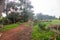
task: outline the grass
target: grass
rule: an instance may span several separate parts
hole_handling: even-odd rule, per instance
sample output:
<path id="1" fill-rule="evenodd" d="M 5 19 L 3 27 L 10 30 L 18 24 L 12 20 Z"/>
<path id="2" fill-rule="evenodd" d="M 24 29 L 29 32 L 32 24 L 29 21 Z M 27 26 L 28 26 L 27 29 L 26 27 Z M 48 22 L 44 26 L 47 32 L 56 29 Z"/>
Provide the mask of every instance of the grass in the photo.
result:
<path id="1" fill-rule="evenodd" d="M 42 30 L 39 29 L 37 25 L 33 28 L 33 34 L 32 32 L 33 40 L 44 40 L 42 39 L 46 40 L 50 39 L 49 38 L 53 36 L 54 33 L 52 31 L 46 32 Z"/>
<path id="2" fill-rule="evenodd" d="M 17 27 L 22 23 L 18 23 L 14 24 L 4 25 L 3 29 L 1 30 L 4 31 L 9 30 Z"/>
<path id="3" fill-rule="evenodd" d="M 38 24 L 33 27 L 33 33 L 32 31 L 33 40 L 44 40 L 42 39 L 47 40 L 50 38 L 53 37 L 54 34 L 55 33 L 49 30 L 50 31 L 44 31 L 39 28 L 38 25 L 40 22 L 38 22 Z M 60 24 L 60 20 L 54 20 L 51 22 L 42 22 L 42 24 L 46 24 L 46 28 L 47 27 L 51 25 Z M 60 34 L 57 38 L 57 40 L 60 40 Z"/>
<path id="4" fill-rule="evenodd" d="M 51 25 L 60 24 L 60 20 L 52 20 L 52 22 L 41 22 L 47 25 L 45 26 L 47 27 Z"/>

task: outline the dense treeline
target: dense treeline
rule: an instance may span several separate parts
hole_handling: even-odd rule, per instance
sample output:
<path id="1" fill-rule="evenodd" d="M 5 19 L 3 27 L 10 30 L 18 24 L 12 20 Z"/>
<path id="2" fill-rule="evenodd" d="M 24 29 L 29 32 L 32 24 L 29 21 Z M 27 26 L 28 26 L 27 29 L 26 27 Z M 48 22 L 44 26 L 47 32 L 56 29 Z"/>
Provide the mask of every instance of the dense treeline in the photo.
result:
<path id="1" fill-rule="evenodd" d="M 56 17 L 54 16 L 44 15 L 40 13 L 36 15 L 37 19 L 43 20 L 47 20 L 56 19 Z"/>
<path id="2" fill-rule="evenodd" d="M 5 8 L 3 12 L 6 14 L 6 17 L 5 17 L 1 19 L 0 20 L 4 22 L 1 23 L 6 24 L 14 23 L 22 21 L 25 22 L 29 20 L 29 19 L 33 19 L 33 10 L 30 10 L 34 7 L 30 4 L 32 3 L 28 0 L 19 0 L 19 2 L 6 1 L 5 6 Z"/>

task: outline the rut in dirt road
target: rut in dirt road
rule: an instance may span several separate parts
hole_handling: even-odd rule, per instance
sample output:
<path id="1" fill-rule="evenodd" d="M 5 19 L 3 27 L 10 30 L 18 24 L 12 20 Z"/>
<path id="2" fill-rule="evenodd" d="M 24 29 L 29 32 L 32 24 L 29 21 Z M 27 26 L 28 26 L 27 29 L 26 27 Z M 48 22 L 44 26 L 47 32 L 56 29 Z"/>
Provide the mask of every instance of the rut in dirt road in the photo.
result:
<path id="1" fill-rule="evenodd" d="M 2 38 L 1 36 L 0 40 L 32 40 L 32 28 L 28 27 L 26 27 L 23 25 L 20 26 L 11 30 L 9 30 L 3 33 Z"/>

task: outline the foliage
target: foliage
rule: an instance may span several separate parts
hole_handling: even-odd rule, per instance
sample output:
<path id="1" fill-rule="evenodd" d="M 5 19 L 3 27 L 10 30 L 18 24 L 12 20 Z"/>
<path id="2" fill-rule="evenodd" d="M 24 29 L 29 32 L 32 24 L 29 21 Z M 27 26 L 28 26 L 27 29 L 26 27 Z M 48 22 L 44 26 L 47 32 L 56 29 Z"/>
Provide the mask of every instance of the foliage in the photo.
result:
<path id="1" fill-rule="evenodd" d="M 10 20 L 11 20 L 12 23 L 15 23 L 19 21 L 19 19 L 21 19 L 20 15 L 19 14 L 19 13 L 12 12 L 6 17 Z"/>
<path id="2" fill-rule="evenodd" d="M 4 26 L 2 30 L 4 31 L 12 29 L 18 27 L 21 23 L 20 22 L 15 24 L 4 25 Z"/>
<path id="3" fill-rule="evenodd" d="M 46 32 L 42 30 L 40 30 L 40 29 L 37 24 L 35 27 L 34 25 L 32 36 L 33 36 L 33 40 L 44 40 L 42 39 L 46 40 L 50 39 L 49 38 L 53 36 L 54 33 L 51 31 Z"/>
<path id="4" fill-rule="evenodd" d="M 53 37 L 54 33 L 53 31 L 52 33 L 52 31 L 48 29 L 48 25 L 49 26 L 56 24 L 60 24 L 60 20 L 52 20 L 52 22 L 38 22 L 38 24 L 36 24 L 33 28 L 32 37 L 33 35 L 33 40 L 44 40 L 42 39 L 47 40 Z M 60 35 L 58 35 L 57 40 L 60 40 Z M 44 29 L 47 28 L 46 30 L 41 29 L 44 28 Z M 44 27 L 39 27 L 42 26 Z M 38 25 L 39 25 L 39 26 L 38 26 Z"/>
<path id="5" fill-rule="evenodd" d="M 45 30 L 45 28 L 46 24 L 42 23 L 39 23 L 38 26 L 40 29 Z"/>
<path id="6" fill-rule="evenodd" d="M 20 19 L 21 21 L 21 18 L 19 14 L 20 13 L 11 12 L 10 14 L 5 17 L 1 19 L 0 20 L 2 24 L 7 25 L 5 24 L 10 24 L 18 22 L 21 22 Z M 7 18 L 8 18 L 8 19 L 7 20 Z"/>
<path id="7" fill-rule="evenodd" d="M 23 19 L 25 19 L 25 21 L 28 19 L 29 20 L 29 19 L 33 19 L 33 11 L 31 10 L 34 7 L 31 5 L 31 2 L 29 0 L 20 0 L 22 7 L 20 8 L 24 11 L 21 12 L 21 14 L 23 16 Z M 26 19 L 26 18 L 28 18 Z M 27 2 L 26 2 L 27 1 Z M 24 7 L 24 8 L 23 8 Z"/>
<path id="8" fill-rule="evenodd" d="M 59 19 L 60 21 L 60 17 L 59 15 Z"/>
<path id="9" fill-rule="evenodd" d="M 11 21 L 9 19 L 8 21 L 7 21 L 6 17 L 3 17 L 0 21 L 0 23 L 5 25 L 8 24 L 8 22 L 9 21 L 9 24 L 11 24 Z"/>
<path id="10" fill-rule="evenodd" d="M 57 40 L 60 40 L 60 34 L 57 38 Z"/>
<path id="11" fill-rule="evenodd" d="M 33 26 L 34 24 L 34 26 L 38 24 L 38 20 L 35 19 L 34 22 Z"/>
<path id="12" fill-rule="evenodd" d="M 28 21 L 29 19 L 33 19 L 33 11 L 31 10 L 34 7 L 31 5 L 31 2 L 29 0 L 28 1 L 27 0 L 19 0 L 20 3 L 16 3 L 16 2 L 7 2 L 7 4 L 5 10 L 4 11 L 6 13 L 6 19 L 9 25 L 9 21 L 11 21 L 12 23 L 14 23 L 19 21 L 22 21 L 25 22 Z M 8 12 L 10 11 L 11 13 Z M 13 9 L 11 10 L 11 9 Z M 17 10 L 19 10 L 17 11 Z M 26 1 L 27 1 L 27 2 Z M 19 7 L 19 8 L 18 7 Z M 12 11 L 13 10 L 13 11 Z M 18 12 L 19 11 L 19 12 Z"/>
<path id="13" fill-rule="evenodd" d="M 40 13 L 36 15 L 37 19 L 42 20 L 49 20 L 56 19 L 56 17 L 54 16 L 44 15 L 41 13 Z"/>

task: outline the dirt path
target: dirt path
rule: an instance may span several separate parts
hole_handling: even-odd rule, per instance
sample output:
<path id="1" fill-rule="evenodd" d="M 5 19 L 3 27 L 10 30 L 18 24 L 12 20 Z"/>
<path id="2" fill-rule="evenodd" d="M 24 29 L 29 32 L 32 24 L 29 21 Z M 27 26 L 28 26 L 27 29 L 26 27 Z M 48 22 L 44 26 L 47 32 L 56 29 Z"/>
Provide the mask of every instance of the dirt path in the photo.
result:
<path id="1" fill-rule="evenodd" d="M 9 30 L 3 33 L 2 37 L 0 37 L 0 40 L 32 40 L 32 28 L 28 27 L 27 27 L 23 24 L 18 27 L 11 30 Z"/>

